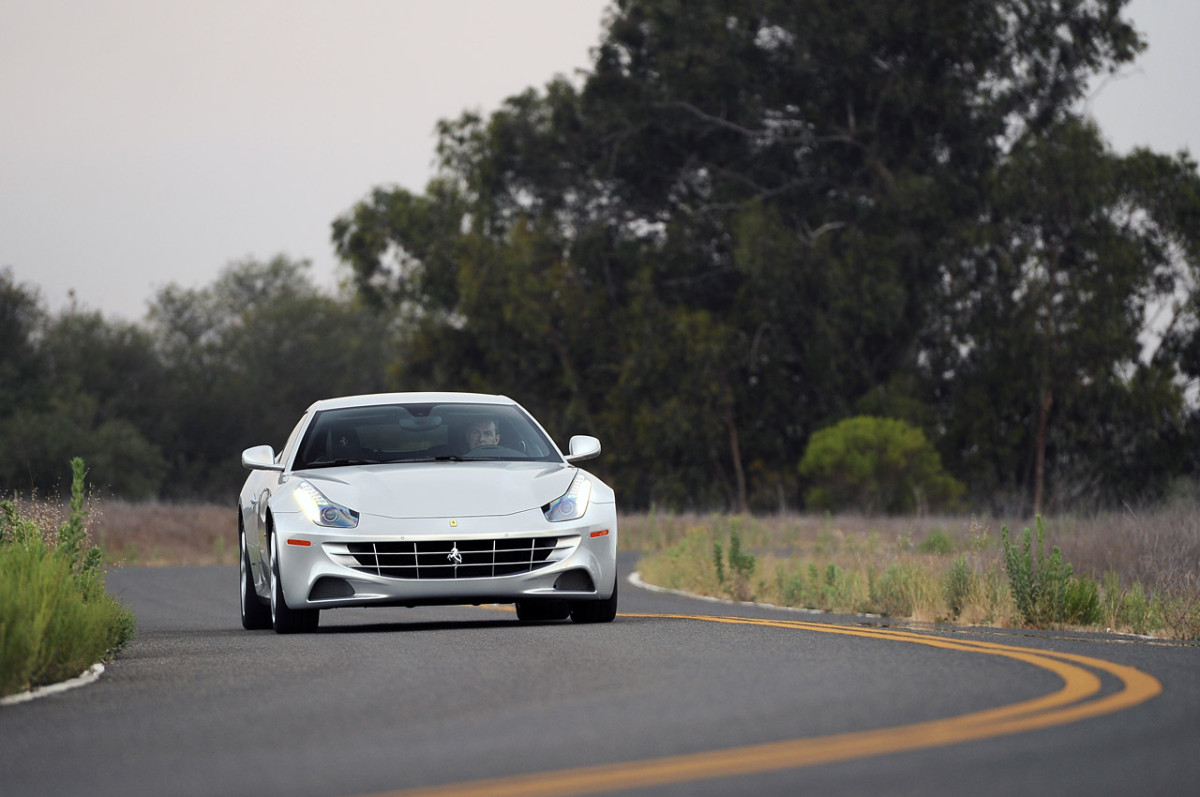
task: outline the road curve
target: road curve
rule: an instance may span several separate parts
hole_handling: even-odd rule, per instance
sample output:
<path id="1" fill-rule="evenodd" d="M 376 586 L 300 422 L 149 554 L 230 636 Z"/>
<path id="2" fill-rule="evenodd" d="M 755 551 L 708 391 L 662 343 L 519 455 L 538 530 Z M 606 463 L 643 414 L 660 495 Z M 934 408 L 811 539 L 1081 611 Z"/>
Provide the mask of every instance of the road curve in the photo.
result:
<path id="1" fill-rule="evenodd" d="M 505 608 L 465 607 L 327 611 L 317 634 L 298 636 L 243 631 L 238 621 L 236 569 L 218 567 L 130 568 L 109 574 L 108 585 L 139 617 L 139 636 L 95 685 L 0 709 L 0 789 L 5 795 L 46 794 L 622 794 L 837 793 L 841 794 L 1078 793 L 1194 794 L 1200 770 L 1200 647 L 1132 642 L 1108 636 L 912 630 L 882 627 L 878 621 L 717 604 L 622 587 L 621 614 L 612 625 L 519 624 Z"/>

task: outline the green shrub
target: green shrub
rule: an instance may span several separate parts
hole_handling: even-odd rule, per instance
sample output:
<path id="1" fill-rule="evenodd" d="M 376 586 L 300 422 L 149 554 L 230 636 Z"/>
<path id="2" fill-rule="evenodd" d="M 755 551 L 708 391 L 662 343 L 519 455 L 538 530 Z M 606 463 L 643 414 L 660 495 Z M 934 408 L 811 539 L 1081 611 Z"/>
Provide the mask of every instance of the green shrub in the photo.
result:
<path id="1" fill-rule="evenodd" d="M 1193 594 L 1169 596 L 1161 602 L 1162 606 L 1162 628 L 1169 633 L 1170 638 L 1191 641 L 1200 640 L 1200 600 Z"/>
<path id="2" fill-rule="evenodd" d="M 0 502 L 0 696 L 73 677 L 122 647 L 134 632 L 133 616 L 106 593 L 101 569 L 99 548 L 87 546 L 83 483 L 84 471 L 82 459 L 72 461 L 74 476 L 69 517 L 57 530 L 54 546 L 49 543 L 50 531 L 23 517 L 11 501 Z"/>
<path id="3" fill-rule="evenodd" d="M 820 589 L 820 608 L 829 611 L 853 611 L 861 608 L 856 600 L 856 585 L 851 575 L 843 568 L 832 562 L 825 567 L 823 582 Z"/>
<path id="4" fill-rule="evenodd" d="M 939 456 L 921 430 L 895 419 L 862 416 L 848 419 L 813 434 L 799 465 L 799 473 L 813 485 L 805 495 L 809 508 L 835 511 L 850 508 L 869 513 L 880 512 L 896 514 L 931 508 L 951 507 L 965 489 L 963 485 L 944 472 Z"/>
<path id="5" fill-rule="evenodd" d="M 1102 620 L 1102 611 L 1099 586 L 1093 578 L 1082 575 L 1069 579 L 1065 587 L 1063 614 L 1061 621 L 1073 625 L 1096 625 Z"/>
<path id="6" fill-rule="evenodd" d="M 802 570 L 789 571 L 781 562 L 776 568 L 776 586 L 782 605 L 810 608 L 816 608 L 816 602 L 812 597 Z"/>
<path id="7" fill-rule="evenodd" d="M 954 546 L 949 536 L 943 531 L 939 529 L 930 532 L 917 548 L 919 552 L 940 555 L 945 555 L 953 552 Z"/>
<path id="8" fill-rule="evenodd" d="M 914 592 L 915 582 L 918 576 L 913 565 L 895 563 L 888 566 L 881 577 L 873 581 L 871 592 L 871 599 L 878 614 L 891 617 L 908 617 L 913 615 L 915 607 Z"/>
<path id="9" fill-rule="evenodd" d="M 1103 622 L 1111 628 L 1120 628 L 1121 607 L 1123 598 L 1123 592 L 1120 585 L 1120 578 L 1117 572 L 1110 570 L 1104 574 L 1101 603 Z"/>
<path id="10" fill-rule="evenodd" d="M 750 600 L 752 596 L 749 586 L 749 580 L 756 566 L 756 560 L 753 555 L 742 551 L 740 535 L 736 529 L 730 531 L 727 559 L 720 541 L 713 543 L 713 561 L 719 585 L 726 589 L 732 598 L 739 601 Z M 727 560 L 729 573 L 727 578 L 725 565 Z"/>
<path id="11" fill-rule="evenodd" d="M 943 593 L 951 618 L 958 618 L 962 613 L 970 597 L 972 589 L 973 573 L 964 556 L 959 556 L 944 576 Z"/>
<path id="12" fill-rule="evenodd" d="M 1049 558 L 1044 553 L 1045 528 L 1041 516 L 1036 519 L 1036 551 L 1030 529 L 1025 528 L 1021 548 L 1011 543 L 1007 527 L 1002 528 L 1002 541 L 1005 557 L 1005 565 L 1016 607 L 1029 625 L 1044 627 L 1053 623 L 1093 624 L 1101 619 L 1101 604 L 1098 585 L 1090 578 L 1073 576 L 1073 567 L 1064 560 L 1059 547 L 1053 547 Z"/>
<path id="13" fill-rule="evenodd" d="M 1145 634 L 1152 630 L 1153 625 L 1152 621 L 1153 607 L 1152 601 L 1146 596 L 1140 584 L 1135 582 L 1123 596 L 1120 617 L 1120 625 L 1131 629 L 1134 634 Z"/>

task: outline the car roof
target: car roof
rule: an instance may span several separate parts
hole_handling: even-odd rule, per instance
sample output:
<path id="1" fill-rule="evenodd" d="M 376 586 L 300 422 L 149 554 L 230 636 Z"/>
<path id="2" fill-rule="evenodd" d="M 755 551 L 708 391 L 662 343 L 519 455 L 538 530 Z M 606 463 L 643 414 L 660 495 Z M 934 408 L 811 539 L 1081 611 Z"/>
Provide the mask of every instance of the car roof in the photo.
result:
<path id="1" fill-rule="evenodd" d="M 316 401 L 309 407 L 309 411 L 320 410 L 407 403 L 452 403 L 469 404 L 476 403 L 517 405 L 515 401 L 506 396 L 474 393 L 454 392 L 397 392 L 389 393 L 368 394 L 330 398 Z"/>

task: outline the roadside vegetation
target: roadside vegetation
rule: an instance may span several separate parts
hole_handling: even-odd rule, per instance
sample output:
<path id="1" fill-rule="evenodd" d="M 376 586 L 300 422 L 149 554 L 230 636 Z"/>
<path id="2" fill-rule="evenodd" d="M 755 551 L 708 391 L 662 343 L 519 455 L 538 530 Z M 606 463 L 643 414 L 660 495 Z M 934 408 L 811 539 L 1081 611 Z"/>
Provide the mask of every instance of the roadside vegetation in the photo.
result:
<path id="1" fill-rule="evenodd" d="M 643 553 L 637 568 L 649 584 L 711 596 L 838 613 L 868 613 L 897 620 L 999 627 L 1081 628 L 1200 641 L 1200 501 L 1186 492 L 1151 510 L 1053 516 L 1030 523 L 1020 518 L 958 515 L 870 516 L 851 513 L 747 515 L 647 512 L 620 516 L 620 547 Z M 236 513 L 229 507 L 214 504 L 108 501 L 97 504 L 93 531 L 111 564 L 236 564 Z"/>
<path id="2" fill-rule="evenodd" d="M 0 697 L 38 686 L 58 682 L 79 675 L 98 662 L 114 655 L 134 635 L 134 616 L 106 592 L 101 549 L 89 543 L 89 514 L 84 485 L 84 462 L 78 458 L 72 461 L 73 479 L 70 502 L 64 519 L 62 508 L 52 503 L 0 501 Z"/>
<path id="3" fill-rule="evenodd" d="M 649 584 L 722 598 L 839 613 L 867 613 L 895 619 L 997 627 L 1076 628 L 1138 634 L 1178 640 L 1200 640 L 1200 518 L 1194 501 L 1181 499 L 1145 515 L 1131 512 L 1039 519 L 1031 526 L 1001 519 L 972 517 L 752 516 L 646 514 L 622 518 L 621 546 L 645 552 L 637 568 Z"/>

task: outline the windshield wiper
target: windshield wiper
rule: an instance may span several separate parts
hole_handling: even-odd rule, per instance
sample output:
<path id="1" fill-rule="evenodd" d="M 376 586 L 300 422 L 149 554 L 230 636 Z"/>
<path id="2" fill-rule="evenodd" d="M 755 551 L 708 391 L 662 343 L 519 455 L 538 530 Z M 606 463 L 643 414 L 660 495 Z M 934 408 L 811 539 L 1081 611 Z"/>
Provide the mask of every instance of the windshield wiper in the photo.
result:
<path id="1" fill-rule="evenodd" d="M 383 460 L 376 459 L 356 458 L 344 458 L 335 460 L 316 462 L 308 464 L 306 467 L 311 468 L 318 468 L 348 466 L 382 464 Z"/>

